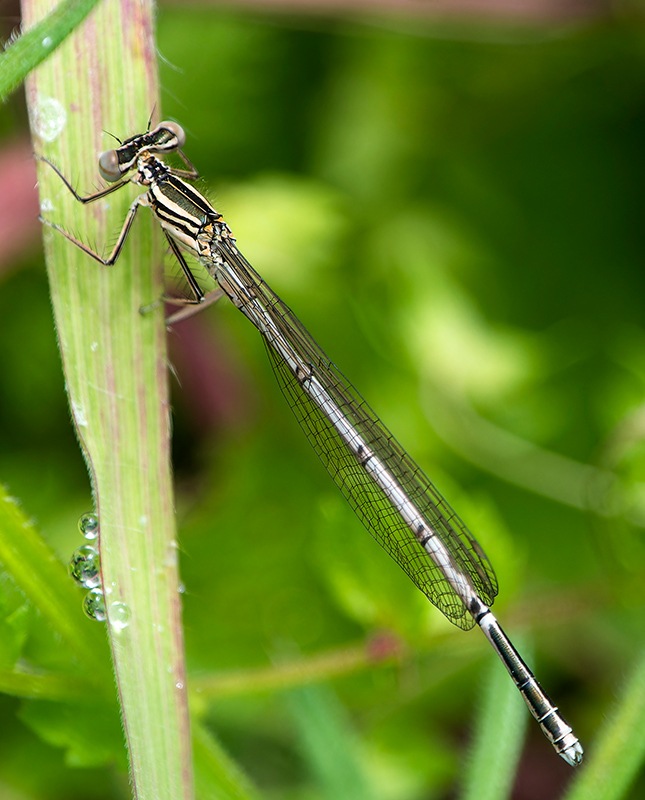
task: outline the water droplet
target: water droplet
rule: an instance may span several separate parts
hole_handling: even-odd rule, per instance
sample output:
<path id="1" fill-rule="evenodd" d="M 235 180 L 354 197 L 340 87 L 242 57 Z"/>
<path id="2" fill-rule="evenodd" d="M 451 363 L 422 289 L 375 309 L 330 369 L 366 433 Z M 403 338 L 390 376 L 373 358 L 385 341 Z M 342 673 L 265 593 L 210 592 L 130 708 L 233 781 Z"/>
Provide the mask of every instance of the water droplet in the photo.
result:
<path id="1" fill-rule="evenodd" d="M 92 512 L 85 512 L 79 519 L 78 526 L 81 533 L 87 540 L 93 540 L 97 538 L 99 533 L 99 521 L 97 515 Z"/>
<path id="2" fill-rule="evenodd" d="M 73 552 L 68 568 L 70 576 L 78 583 L 86 588 L 92 589 L 97 588 L 100 584 L 100 560 L 98 551 L 93 547 L 89 545 L 83 545 Z"/>
<path id="3" fill-rule="evenodd" d="M 47 37 L 44 37 L 41 43 L 44 48 L 48 49 L 52 46 L 53 42 L 53 38 L 49 36 L 45 36 Z"/>
<path id="4" fill-rule="evenodd" d="M 183 690 L 184 688 L 184 683 L 181 681 L 177 681 L 175 684 L 175 688 L 178 690 Z"/>
<path id="5" fill-rule="evenodd" d="M 43 214 L 50 212 L 54 210 L 54 204 L 50 198 L 43 198 L 40 203 L 40 209 Z"/>
<path id="6" fill-rule="evenodd" d="M 67 114 L 62 104 L 57 100 L 53 98 L 44 97 L 39 99 L 32 112 L 32 123 L 35 134 L 47 142 L 53 142 L 60 134 L 64 128 L 67 120 Z"/>
<path id="7" fill-rule="evenodd" d="M 106 617 L 105 601 L 103 593 L 101 589 L 96 588 L 89 591 L 86 595 L 83 602 L 83 610 L 88 617 L 99 622 L 105 621 Z"/>
<path id="8" fill-rule="evenodd" d="M 108 620 L 113 629 L 119 632 L 128 627 L 130 620 L 130 610 L 127 604 L 116 601 L 110 604 L 109 609 Z"/>

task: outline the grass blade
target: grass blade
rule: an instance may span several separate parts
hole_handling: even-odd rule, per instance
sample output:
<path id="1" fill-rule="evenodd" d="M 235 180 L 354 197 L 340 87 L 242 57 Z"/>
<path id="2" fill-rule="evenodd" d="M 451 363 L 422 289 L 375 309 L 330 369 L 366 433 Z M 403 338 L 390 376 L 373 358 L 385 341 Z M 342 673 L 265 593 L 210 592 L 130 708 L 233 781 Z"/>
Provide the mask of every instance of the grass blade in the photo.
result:
<path id="1" fill-rule="evenodd" d="M 587 763 L 567 795 L 565 800 L 620 800 L 626 796 L 645 759 L 645 649 L 641 654 L 617 704 L 596 740 Z"/>
<path id="2" fill-rule="evenodd" d="M 61 43 L 83 20 L 100 0 L 64 0 L 47 16 L 13 41 L 4 53 L 0 53 L 0 102 L 4 101 L 12 91 L 16 89 L 33 69 L 51 55 Z"/>
<path id="3" fill-rule="evenodd" d="M 301 751 L 319 785 L 322 797 L 333 799 L 343 797 L 359 800 L 367 800 L 376 796 L 364 772 L 359 756 L 356 737 L 352 731 L 344 710 L 329 688 L 321 686 L 308 686 L 292 690 L 287 695 L 289 708 L 297 727 Z"/>
<path id="4" fill-rule="evenodd" d="M 510 796 L 516 769 L 520 756 L 529 715 L 516 689 L 505 670 L 496 660 L 491 662 L 487 671 L 482 702 L 476 722 L 475 737 L 463 781 L 461 800 L 502 800 Z M 524 653 L 529 649 L 524 645 Z"/>

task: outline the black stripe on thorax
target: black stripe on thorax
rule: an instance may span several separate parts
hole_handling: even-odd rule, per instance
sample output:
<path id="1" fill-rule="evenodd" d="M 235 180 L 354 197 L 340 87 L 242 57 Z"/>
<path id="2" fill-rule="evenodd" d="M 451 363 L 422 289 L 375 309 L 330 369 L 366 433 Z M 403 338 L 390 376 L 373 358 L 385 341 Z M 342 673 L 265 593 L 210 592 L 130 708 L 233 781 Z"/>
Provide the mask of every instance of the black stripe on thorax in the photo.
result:
<path id="1" fill-rule="evenodd" d="M 216 213 L 212 207 L 208 202 L 197 190 L 174 175 L 168 174 L 161 180 L 157 182 L 161 193 L 183 210 L 192 215 L 202 218 Z"/>
<path id="2" fill-rule="evenodd" d="M 186 184 L 173 176 L 168 176 L 169 179 L 153 183 L 149 188 L 148 195 L 151 207 L 160 221 L 181 231 L 192 238 L 198 234 L 213 212 L 203 197 Z"/>

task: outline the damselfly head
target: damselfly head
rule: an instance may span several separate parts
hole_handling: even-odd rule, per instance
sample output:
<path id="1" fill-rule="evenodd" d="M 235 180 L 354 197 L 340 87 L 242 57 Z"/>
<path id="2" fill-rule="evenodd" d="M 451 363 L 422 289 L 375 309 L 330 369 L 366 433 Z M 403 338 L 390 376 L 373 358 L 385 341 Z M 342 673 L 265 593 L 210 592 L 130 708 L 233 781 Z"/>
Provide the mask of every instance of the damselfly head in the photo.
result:
<path id="1" fill-rule="evenodd" d="M 118 148 L 101 153 L 98 164 L 100 174 L 108 182 L 116 182 L 136 166 L 137 159 L 145 152 L 154 153 L 172 152 L 184 146 L 186 137 L 182 127 L 173 121 L 163 121 L 150 131 L 126 139 Z"/>

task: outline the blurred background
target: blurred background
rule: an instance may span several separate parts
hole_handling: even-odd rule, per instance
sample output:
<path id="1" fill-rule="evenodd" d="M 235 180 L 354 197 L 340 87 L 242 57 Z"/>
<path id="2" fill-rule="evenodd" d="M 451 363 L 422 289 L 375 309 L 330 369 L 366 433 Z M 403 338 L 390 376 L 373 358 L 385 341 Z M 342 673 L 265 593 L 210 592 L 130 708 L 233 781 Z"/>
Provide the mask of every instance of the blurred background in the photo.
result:
<path id="1" fill-rule="evenodd" d="M 187 132 L 186 152 L 204 177 L 200 186 L 226 218 L 243 253 L 289 305 L 466 521 L 494 564 L 501 587 L 495 610 L 510 636 L 522 641 L 543 684 L 588 746 L 645 645 L 643 587 L 645 576 L 645 404 L 645 277 L 642 270 L 645 107 L 645 40 L 637 3 L 479 0 L 473 2 L 232 0 L 226 4 L 161 2 L 157 13 L 163 117 L 179 120 Z M 305 729 L 317 718 L 351 743 L 371 797 L 402 800 L 456 797 L 486 673 L 503 669 L 481 635 L 455 629 L 424 598 L 363 530 L 313 455 L 275 384 L 258 335 L 242 316 L 224 302 L 171 330 L 174 448 L 188 664 L 193 686 L 201 689 L 204 714 L 217 737 L 268 798 L 329 798 Z M 0 476 L 64 562 L 79 543 L 76 520 L 93 506 L 87 474 L 70 422 L 48 296 L 23 96 L 17 92 L 0 113 Z M 107 798 L 127 796 L 126 782 L 107 768 L 71 770 L 60 749 L 36 736 L 20 717 L 20 701 L 0 696 L 0 780 L 20 798 Z M 558 797 L 572 775 L 530 722 L 512 796 L 522 800 Z M 0 4 L 4 40 L 19 23 L 15 3 Z M 627 797 L 645 796 L 643 775 Z M 141 109 L 142 130 L 151 109 Z"/>

